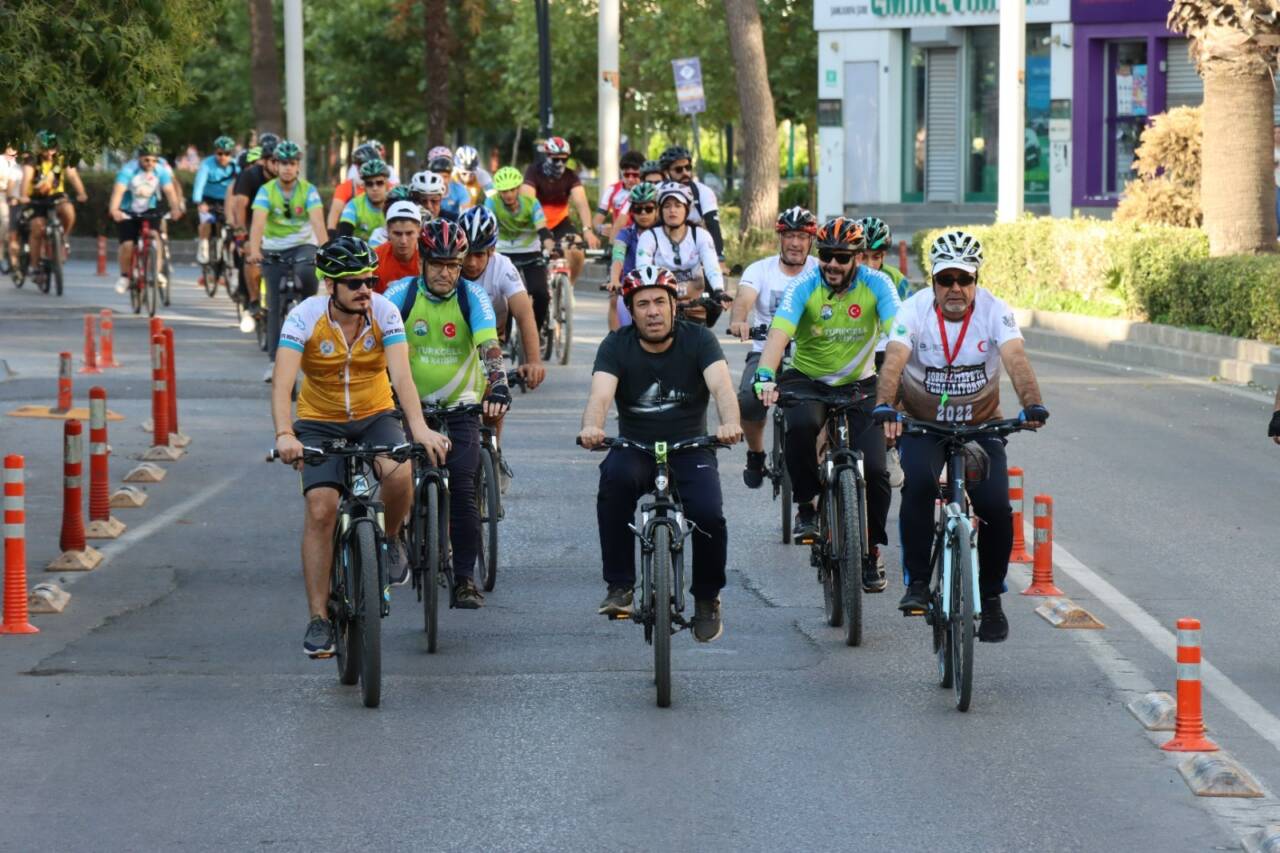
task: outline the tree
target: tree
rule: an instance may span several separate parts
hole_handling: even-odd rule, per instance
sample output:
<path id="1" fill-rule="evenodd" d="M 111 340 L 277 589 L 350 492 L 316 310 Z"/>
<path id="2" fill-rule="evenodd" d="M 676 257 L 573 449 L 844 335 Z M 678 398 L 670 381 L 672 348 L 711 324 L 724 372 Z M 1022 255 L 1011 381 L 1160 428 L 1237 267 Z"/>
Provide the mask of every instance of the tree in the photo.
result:
<path id="1" fill-rule="evenodd" d="M 778 199 L 777 124 L 772 93 L 769 83 L 761 20 L 755 0 L 724 0 L 730 47 L 733 55 L 733 62 L 740 108 L 744 166 L 740 229 L 743 234 L 752 229 L 772 228 L 777 215 Z"/>
<path id="2" fill-rule="evenodd" d="M 1274 210 L 1275 190 L 1272 167 L 1272 113 L 1274 98 L 1273 76 L 1280 39 L 1280 17 L 1266 0 L 1174 0 L 1168 19 L 1170 29 L 1187 34 L 1191 41 L 1191 51 L 1204 82 L 1203 125 L 1203 155 L 1201 205 L 1212 256 L 1275 251 L 1277 226 Z"/>
<path id="3" fill-rule="evenodd" d="M 268 131 L 280 134 L 284 132 L 283 100 L 280 64 L 272 0 L 248 0 L 250 43 L 250 74 L 253 109 L 256 125 L 259 131 Z"/>
<path id="4" fill-rule="evenodd" d="M 178 103 L 190 96 L 183 74 L 184 63 L 203 38 L 198 26 L 208 13 L 209 3 L 193 0 L 26 0 L 19 3 L 0 3 L 0 77 L 10 95 L 0 116 L 0 135 L 16 143 L 27 143 L 41 127 L 57 131 L 65 149 L 85 152 L 111 145 L 132 145 Z"/>
<path id="5" fill-rule="evenodd" d="M 424 74 L 428 84 L 425 89 L 426 131 L 426 146 L 448 144 L 446 139 L 449 103 L 449 88 L 447 76 L 452 66 L 450 62 L 450 31 L 447 0 L 422 0 L 424 32 Z M 441 75 L 447 79 L 440 79 Z"/>

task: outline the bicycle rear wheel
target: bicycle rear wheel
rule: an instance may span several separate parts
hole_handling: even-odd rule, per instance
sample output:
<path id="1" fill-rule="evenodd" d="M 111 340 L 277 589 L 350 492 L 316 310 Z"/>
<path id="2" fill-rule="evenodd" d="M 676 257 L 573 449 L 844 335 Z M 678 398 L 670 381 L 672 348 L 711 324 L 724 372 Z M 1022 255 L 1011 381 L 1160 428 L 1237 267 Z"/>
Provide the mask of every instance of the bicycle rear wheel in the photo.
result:
<path id="1" fill-rule="evenodd" d="M 27 276 L 30 261 L 28 245 L 24 241 L 20 246 L 17 265 L 12 272 L 12 276 L 15 287 L 19 289 L 23 287 Z"/>
<path id="2" fill-rule="evenodd" d="M 838 530 L 837 503 L 829 494 L 824 494 L 820 500 L 820 522 L 819 543 L 810 547 L 818 550 L 820 562 L 820 571 L 823 588 L 825 613 L 827 624 L 832 627 L 841 627 L 844 621 L 843 600 L 839 562 L 835 555 L 834 532 Z"/>
<path id="3" fill-rule="evenodd" d="M 838 559 L 844 617 L 845 644 L 849 646 L 859 646 L 862 638 L 862 597 L 861 572 L 863 557 L 862 533 L 860 519 L 862 513 L 854 473 L 851 469 L 843 469 L 838 476 L 837 496 L 839 523 L 835 540 L 839 545 Z"/>
<path id="4" fill-rule="evenodd" d="M 63 295 L 64 276 L 64 260 L 65 242 L 63 233 L 60 225 L 50 228 L 48 236 L 48 244 L 51 252 L 49 276 L 55 295 L 59 297 Z M 55 213 L 50 215 L 56 217 Z"/>
<path id="5" fill-rule="evenodd" d="M 489 447 L 483 446 L 480 455 L 480 465 L 477 470 L 476 498 L 480 517 L 481 533 L 479 540 L 480 548 L 477 567 L 478 575 L 476 579 L 487 593 L 495 587 L 499 548 L 498 543 L 498 527 L 500 502 L 498 477 L 493 453 Z"/>
<path id="6" fill-rule="evenodd" d="M 359 669 L 363 704 L 371 708 L 379 706 L 381 691 L 381 591 L 377 542 L 372 519 L 357 520 L 352 537 L 357 558 L 358 575 L 356 581 L 356 631 L 360 637 Z"/>
<path id="7" fill-rule="evenodd" d="M 974 618 L 972 550 L 968 537 L 961 532 L 952 531 L 948 536 L 953 562 L 950 587 L 951 607 L 951 619 L 948 628 L 948 639 L 954 676 L 953 685 L 957 709 L 962 712 L 968 710 L 971 701 L 973 673 Z"/>
<path id="8" fill-rule="evenodd" d="M 562 282 L 562 286 L 558 291 L 557 308 L 558 334 L 556 338 L 556 348 L 559 364 L 567 365 L 570 359 L 572 342 L 574 296 L 571 282 L 566 278 Z"/>
<path id="9" fill-rule="evenodd" d="M 652 562 L 653 599 L 652 610 L 654 619 L 653 638 L 656 696 L 656 704 L 660 707 L 669 707 L 671 702 L 671 623 L 673 572 L 670 529 L 662 523 L 654 528 Z"/>
<path id="10" fill-rule="evenodd" d="M 135 260 L 135 267 L 130 276 L 128 287 L 131 309 L 134 314 L 140 313 L 143 303 L 142 293 L 145 285 L 139 283 L 138 261 Z"/>
<path id="11" fill-rule="evenodd" d="M 543 328 L 540 331 L 541 357 L 544 362 L 550 362 L 554 351 L 557 332 L 556 324 L 557 306 L 558 300 L 557 293 L 559 277 L 557 276 L 550 281 L 550 299 Z"/>

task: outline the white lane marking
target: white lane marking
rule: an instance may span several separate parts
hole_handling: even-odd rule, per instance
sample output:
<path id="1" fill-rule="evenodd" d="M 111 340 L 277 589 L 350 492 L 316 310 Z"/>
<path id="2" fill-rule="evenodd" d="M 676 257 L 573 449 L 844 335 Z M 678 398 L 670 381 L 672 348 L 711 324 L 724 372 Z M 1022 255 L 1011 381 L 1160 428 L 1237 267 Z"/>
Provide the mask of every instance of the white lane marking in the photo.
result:
<path id="1" fill-rule="evenodd" d="M 1079 560 L 1056 541 L 1054 545 L 1054 564 L 1123 619 L 1169 659 L 1176 662 L 1176 640 L 1174 634 L 1135 602 Z M 1280 719 L 1267 710 L 1206 658 L 1201 663 L 1203 685 L 1210 694 L 1267 742 L 1280 751 Z M 1033 535 L 1032 525 L 1024 520 L 1024 527 L 1029 535 Z"/>

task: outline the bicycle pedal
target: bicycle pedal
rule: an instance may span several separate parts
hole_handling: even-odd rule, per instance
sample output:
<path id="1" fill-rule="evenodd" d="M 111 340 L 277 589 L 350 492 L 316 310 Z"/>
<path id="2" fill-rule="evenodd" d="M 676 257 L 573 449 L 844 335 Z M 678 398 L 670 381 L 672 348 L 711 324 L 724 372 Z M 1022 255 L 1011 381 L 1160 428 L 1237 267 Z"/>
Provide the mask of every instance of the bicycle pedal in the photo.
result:
<path id="1" fill-rule="evenodd" d="M 615 621 L 624 620 L 628 621 L 632 618 L 632 614 L 629 612 L 623 612 L 621 613 L 613 613 L 607 614 L 607 618 L 611 621 Z"/>
<path id="2" fill-rule="evenodd" d="M 926 615 L 927 610 L 922 608 L 911 608 L 907 609 L 902 609 L 901 611 L 904 617 L 922 617 Z"/>
<path id="3" fill-rule="evenodd" d="M 333 658 L 336 654 L 331 652 L 329 653 L 320 653 L 309 656 L 314 660 L 325 660 Z"/>

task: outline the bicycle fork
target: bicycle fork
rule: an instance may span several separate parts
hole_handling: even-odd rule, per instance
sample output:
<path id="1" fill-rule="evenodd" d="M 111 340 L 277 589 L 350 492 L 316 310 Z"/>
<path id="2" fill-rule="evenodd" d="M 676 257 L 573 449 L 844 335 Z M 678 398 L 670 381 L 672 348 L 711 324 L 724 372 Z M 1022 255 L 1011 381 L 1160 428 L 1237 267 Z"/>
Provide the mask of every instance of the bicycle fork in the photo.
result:
<path id="1" fill-rule="evenodd" d="M 942 615 L 945 621 L 949 621 L 952 613 L 951 601 L 952 573 L 955 569 L 953 549 L 946 544 L 953 536 L 966 536 L 969 542 L 970 574 L 971 589 L 969 593 L 974 604 L 973 611 L 975 617 L 981 616 L 981 601 L 979 575 L 977 564 L 977 536 L 969 518 L 958 504 L 952 502 L 945 506 L 945 525 L 941 587 L 942 597 Z"/>
<path id="2" fill-rule="evenodd" d="M 664 604 L 673 610 L 672 621 L 686 629 L 690 623 L 682 616 L 685 609 L 684 572 L 684 541 L 698 528 L 686 519 L 682 510 L 677 510 L 670 515 L 656 513 L 655 504 L 649 504 L 641 506 L 641 523 L 638 528 L 633 522 L 627 526 L 639 540 L 641 545 L 641 609 L 647 619 L 652 619 L 652 614 L 647 613 L 647 599 L 654 586 L 652 570 L 655 547 L 653 541 L 653 530 L 659 525 L 666 526 L 671 532 L 672 570 L 673 574 L 672 601 Z M 663 606 L 664 603 L 655 602 L 655 606 Z"/>

